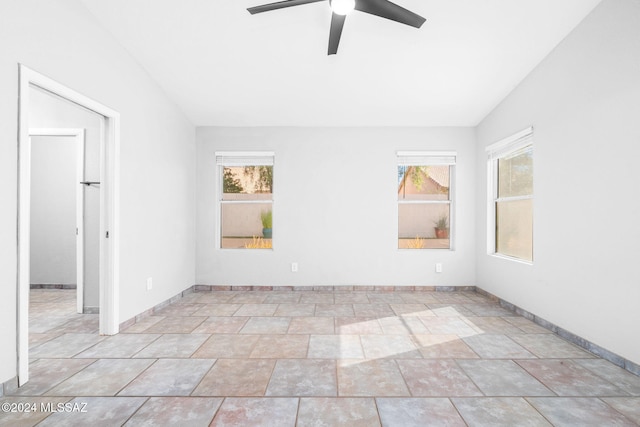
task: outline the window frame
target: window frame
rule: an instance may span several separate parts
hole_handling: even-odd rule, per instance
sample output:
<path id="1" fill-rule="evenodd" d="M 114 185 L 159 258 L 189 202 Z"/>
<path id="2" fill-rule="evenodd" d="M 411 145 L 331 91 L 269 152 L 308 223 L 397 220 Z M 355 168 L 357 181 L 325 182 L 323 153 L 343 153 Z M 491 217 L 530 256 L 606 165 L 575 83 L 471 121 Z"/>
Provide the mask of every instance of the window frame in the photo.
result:
<path id="1" fill-rule="evenodd" d="M 533 212 L 532 213 L 532 255 L 531 260 L 521 258 L 497 252 L 498 229 L 497 228 L 497 204 L 503 202 L 526 200 L 532 200 L 532 210 L 533 210 L 535 189 L 534 187 L 530 195 L 524 195 L 503 197 L 499 197 L 499 171 L 498 164 L 499 160 L 512 156 L 520 151 L 524 151 L 530 148 L 533 156 L 535 152 L 533 134 L 533 127 L 529 127 L 513 135 L 497 142 L 486 147 L 487 161 L 487 254 L 495 257 L 504 259 L 529 265 L 533 265 L 534 258 Z"/>
<path id="2" fill-rule="evenodd" d="M 427 251 L 432 250 L 436 250 L 440 251 L 444 250 L 455 251 L 456 223 L 455 207 L 456 187 L 456 181 L 457 151 L 398 151 L 396 154 L 396 178 L 399 166 L 449 166 L 449 192 L 447 200 L 400 200 L 397 196 L 397 185 L 396 188 L 396 250 L 403 251 L 413 249 L 411 248 L 399 248 L 398 243 L 400 238 L 399 227 L 399 208 L 401 204 L 430 204 L 449 205 L 449 248 L 423 248 L 417 249 Z"/>
<path id="3" fill-rule="evenodd" d="M 222 213 L 223 205 L 228 204 L 270 204 L 272 213 L 273 213 L 275 205 L 275 185 L 272 183 L 274 190 L 271 194 L 271 199 L 251 200 L 224 200 L 224 167 L 231 167 L 260 166 L 271 166 L 275 169 L 275 152 L 271 151 L 216 151 L 214 154 L 217 181 L 215 198 L 216 200 L 216 216 L 214 237 L 216 249 L 225 251 L 249 250 L 246 248 L 222 248 L 222 241 L 223 237 L 222 228 Z M 274 242 L 272 236 L 271 241 L 272 247 L 260 250 L 273 250 Z M 275 175 L 273 179 L 275 182 Z"/>

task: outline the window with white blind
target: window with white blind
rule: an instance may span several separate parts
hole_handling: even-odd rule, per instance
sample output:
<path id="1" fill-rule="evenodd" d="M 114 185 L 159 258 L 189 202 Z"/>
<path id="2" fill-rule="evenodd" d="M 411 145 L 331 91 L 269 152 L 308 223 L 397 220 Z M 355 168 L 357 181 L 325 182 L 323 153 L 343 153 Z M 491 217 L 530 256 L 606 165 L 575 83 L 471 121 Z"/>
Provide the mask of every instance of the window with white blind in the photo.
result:
<path id="1" fill-rule="evenodd" d="M 273 215 L 273 182 L 274 152 L 216 152 L 215 157 L 218 170 L 218 247 L 225 249 L 268 249 L 272 248 L 273 229 L 272 225 Z"/>
<path id="2" fill-rule="evenodd" d="M 488 219 L 488 250 L 490 254 L 496 254 L 529 262 L 533 262 L 533 128 L 528 128 L 504 140 L 487 147 L 488 161 L 489 206 Z"/>
<path id="3" fill-rule="evenodd" d="M 452 249 L 454 182 L 454 173 L 456 161 L 456 152 L 397 152 L 398 232 L 398 249 Z"/>

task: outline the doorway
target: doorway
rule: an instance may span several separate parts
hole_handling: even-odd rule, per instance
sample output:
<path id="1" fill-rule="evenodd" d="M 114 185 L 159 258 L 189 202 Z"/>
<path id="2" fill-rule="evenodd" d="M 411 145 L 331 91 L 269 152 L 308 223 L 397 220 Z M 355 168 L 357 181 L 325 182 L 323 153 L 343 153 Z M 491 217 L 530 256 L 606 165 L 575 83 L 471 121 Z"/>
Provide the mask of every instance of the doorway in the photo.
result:
<path id="1" fill-rule="evenodd" d="M 85 128 L 43 128 L 29 130 L 29 139 L 31 158 L 31 220 L 30 289 L 72 289 L 75 284 L 76 313 L 81 314 L 86 312 L 84 297 L 84 267 L 85 263 L 84 238 L 84 190 L 80 183 L 84 181 L 85 163 Z"/>
<path id="2" fill-rule="evenodd" d="M 119 228 L 119 210 L 118 206 L 119 194 L 118 170 L 119 160 L 119 113 L 23 65 L 19 65 L 19 78 L 18 193 L 18 264 L 17 297 L 18 320 L 17 324 L 18 350 L 17 358 L 18 370 L 17 374 L 19 387 L 29 380 L 29 302 L 31 265 L 31 147 L 29 131 L 30 127 L 31 90 L 36 88 L 84 109 L 97 113 L 100 117 L 100 182 L 99 267 L 99 332 L 103 335 L 113 335 L 119 332 L 118 284 L 119 252 L 118 248 Z"/>

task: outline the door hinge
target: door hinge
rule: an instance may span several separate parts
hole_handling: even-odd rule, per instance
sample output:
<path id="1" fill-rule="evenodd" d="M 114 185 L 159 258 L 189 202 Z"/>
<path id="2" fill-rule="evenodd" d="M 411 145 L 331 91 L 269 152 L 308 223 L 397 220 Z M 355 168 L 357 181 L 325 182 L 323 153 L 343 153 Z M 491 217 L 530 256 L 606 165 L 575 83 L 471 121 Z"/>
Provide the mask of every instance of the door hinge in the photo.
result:
<path id="1" fill-rule="evenodd" d="M 109 238 L 109 230 L 108 232 L 107 230 L 106 235 L 106 236 L 104 237 Z"/>

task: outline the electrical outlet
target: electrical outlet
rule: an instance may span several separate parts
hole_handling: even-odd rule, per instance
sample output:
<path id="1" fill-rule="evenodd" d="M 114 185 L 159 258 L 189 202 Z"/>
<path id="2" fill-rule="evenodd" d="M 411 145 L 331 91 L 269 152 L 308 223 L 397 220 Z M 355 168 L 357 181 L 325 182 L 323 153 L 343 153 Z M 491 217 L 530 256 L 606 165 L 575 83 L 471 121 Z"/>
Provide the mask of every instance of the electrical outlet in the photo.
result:
<path id="1" fill-rule="evenodd" d="M 442 263 L 436 263 L 435 268 L 435 272 L 438 273 L 442 273 L 443 269 Z"/>
<path id="2" fill-rule="evenodd" d="M 298 272 L 298 263 L 294 262 L 292 263 L 291 264 L 291 271 L 294 272 Z"/>
<path id="3" fill-rule="evenodd" d="M 146 283 L 146 287 L 147 291 L 153 290 L 152 289 L 153 285 L 153 281 L 151 277 L 148 277 Z"/>

